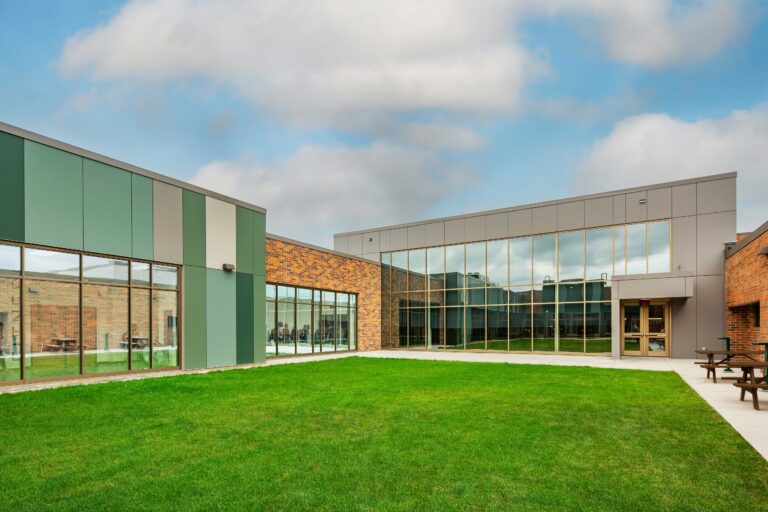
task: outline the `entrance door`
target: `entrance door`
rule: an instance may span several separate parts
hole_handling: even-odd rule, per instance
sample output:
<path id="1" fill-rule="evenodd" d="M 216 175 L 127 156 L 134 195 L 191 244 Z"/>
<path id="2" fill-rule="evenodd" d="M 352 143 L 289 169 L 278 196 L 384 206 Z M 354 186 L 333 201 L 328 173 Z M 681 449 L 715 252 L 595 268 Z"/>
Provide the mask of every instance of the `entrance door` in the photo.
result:
<path id="1" fill-rule="evenodd" d="M 670 351 L 669 316 L 669 301 L 642 301 L 626 302 L 622 304 L 622 354 L 632 356 L 669 356 Z"/>

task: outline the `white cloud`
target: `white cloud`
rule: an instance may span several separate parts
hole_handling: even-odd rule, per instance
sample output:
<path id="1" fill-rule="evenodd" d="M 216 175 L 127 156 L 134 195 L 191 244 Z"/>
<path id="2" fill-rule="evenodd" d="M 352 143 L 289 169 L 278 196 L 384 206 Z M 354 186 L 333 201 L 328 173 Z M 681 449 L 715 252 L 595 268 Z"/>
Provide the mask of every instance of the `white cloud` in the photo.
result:
<path id="1" fill-rule="evenodd" d="M 332 246 L 332 233 L 340 231 L 389 224 L 417 218 L 456 190 L 462 189 L 467 173 L 461 169 L 444 167 L 441 162 L 422 150 L 404 148 L 390 144 L 376 143 L 368 146 L 358 147 L 335 146 L 329 147 L 310 145 L 302 147 L 288 158 L 268 162 L 238 161 L 215 161 L 201 168 L 191 181 L 201 186 L 263 206 L 268 210 L 268 231 L 325 246 Z"/>
<path id="2" fill-rule="evenodd" d="M 574 179 L 573 187 L 576 192 L 593 192 L 596 182 L 605 190 L 733 171 L 738 171 L 738 225 L 740 230 L 752 230 L 768 218 L 768 165 L 768 105 L 761 105 L 748 110 L 735 111 L 720 119 L 707 119 L 691 122 L 676 119 L 666 114 L 644 114 L 627 118 L 616 124 L 609 134 L 597 142 L 581 163 Z"/>

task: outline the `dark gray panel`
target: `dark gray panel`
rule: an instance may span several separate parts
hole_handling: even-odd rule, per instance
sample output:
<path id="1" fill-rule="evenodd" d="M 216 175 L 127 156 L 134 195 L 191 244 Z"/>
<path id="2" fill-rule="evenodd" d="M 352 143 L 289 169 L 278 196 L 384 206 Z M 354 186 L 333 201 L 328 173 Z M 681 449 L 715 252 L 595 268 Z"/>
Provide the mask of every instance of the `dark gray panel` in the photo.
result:
<path id="1" fill-rule="evenodd" d="M 590 227 L 607 226 L 613 224 L 613 201 L 612 197 L 604 197 L 585 201 L 585 227 Z"/>
<path id="2" fill-rule="evenodd" d="M 461 243 L 465 241 L 465 219 L 459 219 L 457 220 L 450 220 L 445 222 L 445 244 Z"/>
<path id="3" fill-rule="evenodd" d="M 673 218 L 671 231 L 672 237 L 672 271 L 679 271 L 696 272 L 697 268 L 696 261 L 697 241 L 697 227 L 696 216 L 683 217 Z"/>
<path id="4" fill-rule="evenodd" d="M 724 243 L 736 241 L 736 212 L 723 212 L 697 216 L 697 275 L 704 275 L 723 274 Z"/>
<path id="5" fill-rule="evenodd" d="M 730 179 L 717 180 L 699 183 L 697 185 L 697 213 L 701 214 L 736 210 L 736 178 L 728 178 Z"/>
<path id="6" fill-rule="evenodd" d="M 696 214 L 696 184 L 688 184 L 679 186 L 672 187 L 672 215 L 676 217 L 687 216 Z"/>
<path id="7" fill-rule="evenodd" d="M 584 227 L 584 201 L 576 201 L 574 202 L 557 204 L 557 215 L 558 231 L 567 230 L 580 229 Z"/>
<path id="8" fill-rule="evenodd" d="M 153 233 L 154 259 L 159 261 L 183 264 L 183 238 L 182 189 L 159 181 L 153 181 Z"/>
<path id="9" fill-rule="evenodd" d="M 532 209 L 523 209 L 509 212 L 508 217 L 508 234 L 512 237 L 530 235 L 532 228 Z"/>
<path id="10" fill-rule="evenodd" d="M 485 224 L 486 216 L 479 216 L 465 219 L 465 241 L 469 242 L 486 240 L 486 228 Z"/>
<path id="11" fill-rule="evenodd" d="M 651 189 L 647 194 L 647 216 L 649 220 L 669 218 L 672 216 L 672 205 L 671 188 Z"/>
<path id="12" fill-rule="evenodd" d="M 533 234 L 555 232 L 557 231 L 557 205 L 532 208 L 532 220 L 531 229 Z"/>
<path id="13" fill-rule="evenodd" d="M 647 201 L 647 193 L 644 191 L 627 194 L 626 197 L 626 222 L 631 223 L 635 222 L 646 221 L 648 217 L 647 212 L 647 204 L 644 204 L 644 201 Z"/>

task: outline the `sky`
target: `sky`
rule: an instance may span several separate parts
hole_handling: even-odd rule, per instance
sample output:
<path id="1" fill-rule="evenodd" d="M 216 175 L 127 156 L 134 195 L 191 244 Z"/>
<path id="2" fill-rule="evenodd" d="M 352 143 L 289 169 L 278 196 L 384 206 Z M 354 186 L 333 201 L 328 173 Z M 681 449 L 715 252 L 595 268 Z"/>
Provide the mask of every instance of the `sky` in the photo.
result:
<path id="1" fill-rule="evenodd" d="M 0 0 L 0 120 L 267 208 L 267 231 L 329 247 L 335 233 L 732 171 L 738 171 L 738 230 L 752 230 L 768 219 L 768 0 L 645 0 L 639 3 L 610 0 L 218 0 L 46 1 Z"/>

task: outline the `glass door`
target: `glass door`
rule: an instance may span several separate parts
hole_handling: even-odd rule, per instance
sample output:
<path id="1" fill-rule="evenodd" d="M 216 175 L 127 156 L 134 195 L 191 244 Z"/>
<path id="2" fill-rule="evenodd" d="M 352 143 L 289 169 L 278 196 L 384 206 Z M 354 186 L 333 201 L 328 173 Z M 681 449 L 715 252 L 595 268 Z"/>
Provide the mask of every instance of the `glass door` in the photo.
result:
<path id="1" fill-rule="evenodd" d="M 637 301 L 635 302 L 626 302 L 622 304 L 622 354 L 632 356 L 669 357 L 670 338 L 669 333 L 669 301 Z"/>

